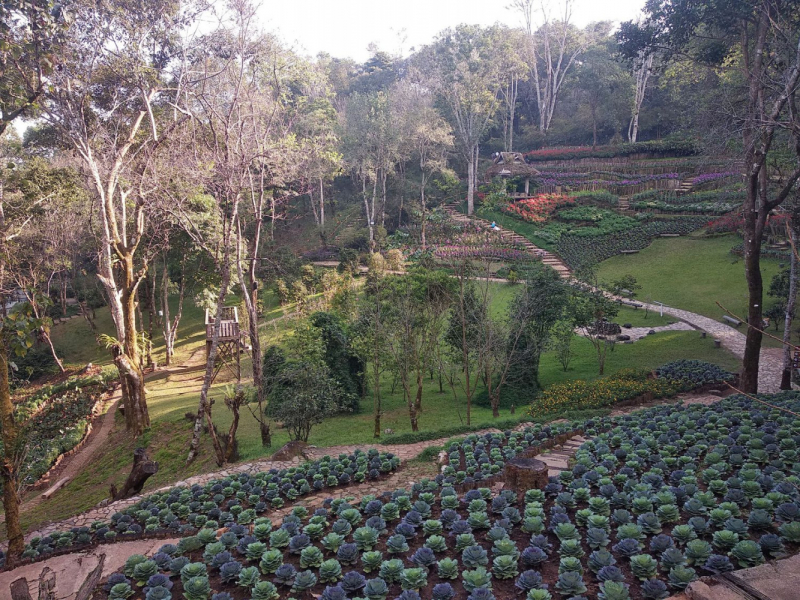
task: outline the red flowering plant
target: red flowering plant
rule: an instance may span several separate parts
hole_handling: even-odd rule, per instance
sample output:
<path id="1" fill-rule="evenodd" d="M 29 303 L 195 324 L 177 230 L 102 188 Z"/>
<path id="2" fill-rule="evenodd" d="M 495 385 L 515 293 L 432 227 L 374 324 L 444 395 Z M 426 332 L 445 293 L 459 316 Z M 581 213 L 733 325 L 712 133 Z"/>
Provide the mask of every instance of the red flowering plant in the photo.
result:
<path id="1" fill-rule="evenodd" d="M 575 205 L 576 201 L 574 197 L 555 194 L 541 194 L 534 197 L 522 200 L 507 203 L 501 210 L 517 218 L 533 223 L 544 223 L 551 217 L 556 210 L 563 207 Z"/>

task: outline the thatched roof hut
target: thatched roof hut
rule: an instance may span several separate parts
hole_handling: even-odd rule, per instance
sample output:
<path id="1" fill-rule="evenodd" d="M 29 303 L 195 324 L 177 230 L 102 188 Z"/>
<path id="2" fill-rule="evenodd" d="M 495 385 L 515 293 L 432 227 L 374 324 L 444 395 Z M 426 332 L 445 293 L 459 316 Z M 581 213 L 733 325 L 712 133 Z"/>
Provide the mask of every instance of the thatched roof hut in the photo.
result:
<path id="1" fill-rule="evenodd" d="M 531 165 L 526 162 L 522 153 L 516 152 L 498 152 L 493 155 L 493 164 L 486 170 L 485 179 L 487 182 L 496 176 L 507 177 L 523 177 L 525 180 L 525 195 L 529 190 L 529 185 L 530 179 L 540 176 L 540 172 Z"/>

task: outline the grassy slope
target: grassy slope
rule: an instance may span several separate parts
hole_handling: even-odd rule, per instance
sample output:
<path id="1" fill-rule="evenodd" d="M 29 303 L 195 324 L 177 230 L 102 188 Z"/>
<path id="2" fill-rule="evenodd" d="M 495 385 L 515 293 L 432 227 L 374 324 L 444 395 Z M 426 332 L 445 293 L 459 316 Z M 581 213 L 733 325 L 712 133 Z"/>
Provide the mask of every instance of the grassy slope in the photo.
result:
<path id="1" fill-rule="evenodd" d="M 654 240 L 653 244 L 637 254 L 616 256 L 601 263 L 598 268 L 598 276 L 601 281 L 610 281 L 627 274 L 633 275 L 642 287 L 638 294 L 641 299 L 647 298 L 704 315 L 719 321 L 724 313 L 715 303 L 718 302 L 736 314 L 746 317 L 747 291 L 742 259 L 730 254 L 730 248 L 740 241 L 738 237 L 730 235 L 712 238 L 692 236 Z M 768 289 L 771 279 L 779 270 L 777 260 L 763 259 L 761 265 L 764 288 Z M 771 303 L 771 299 L 765 295 L 765 302 L 768 307 Z"/>
<path id="2" fill-rule="evenodd" d="M 203 437 L 201 456 L 190 466 L 184 464 L 192 424 L 183 415 L 197 410 L 197 393 L 203 374 L 201 368 L 190 373 L 177 374 L 151 380 L 147 385 L 152 428 L 140 440 L 133 440 L 125 433 L 123 419 L 118 415 L 111 443 L 91 470 L 87 470 L 51 499 L 23 515 L 23 525 L 27 531 L 47 521 L 61 519 L 88 509 L 107 496 L 110 484 L 120 485 L 128 474 L 132 451 L 138 446 L 146 446 L 151 457 L 160 463 L 159 473 L 148 481 L 145 492 L 188 476 L 215 469 L 213 454 L 207 435 Z M 649 369 L 678 358 L 702 358 L 732 369 L 736 367 L 736 360 L 724 350 L 714 349 L 712 339 L 701 339 L 696 332 L 664 332 L 632 344 L 618 344 L 607 359 L 606 373 L 610 374 L 622 368 L 636 367 Z M 362 400 L 361 413 L 330 418 L 312 430 L 310 443 L 320 446 L 373 442 L 372 398 Z M 420 426 L 423 431 L 435 431 L 465 423 L 464 394 L 458 389 L 456 398 L 445 382 L 443 394 L 439 392 L 438 381 L 426 381 Z M 545 385 L 576 378 L 592 379 L 597 377 L 597 366 L 594 350 L 586 340 L 577 337 L 574 343 L 575 355 L 568 371 L 564 372 L 552 352 L 544 354 L 541 365 L 541 381 Z M 275 429 L 272 448 L 262 449 L 256 420 L 245 410 L 242 415 L 238 436 L 242 460 L 250 460 L 268 455 L 288 440 L 285 430 Z M 398 434 L 410 431 L 408 415 L 399 385 L 392 394 L 392 378 L 386 375 L 382 385 L 383 407 L 382 429 L 391 428 Z M 201 312 L 192 310 L 187 304 L 179 349 L 181 356 L 188 356 L 202 339 Z M 222 399 L 227 384 L 221 376 L 210 392 L 215 401 L 214 418 L 221 431 L 227 431 L 232 416 L 224 407 Z M 292 320 L 282 319 L 263 325 L 264 344 L 279 343 L 291 332 Z M 617 322 L 654 326 L 666 324 L 668 320 L 651 313 L 646 319 L 643 312 L 623 307 Z M 500 314 L 518 288 L 503 284 L 493 284 L 493 313 Z M 80 329 L 89 327 L 81 320 L 76 319 L 60 326 L 63 341 L 83 335 Z M 472 416 L 473 424 L 492 424 L 491 410 L 475 405 Z M 69 344 L 66 355 L 68 362 L 82 362 L 88 349 L 77 344 Z M 243 378 L 249 374 L 246 360 L 243 364 Z M 273 309 L 271 315 L 278 316 L 281 309 Z M 504 410 L 500 418 L 509 418 L 510 414 Z M 86 345 L 95 341 L 89 336 Z"/>

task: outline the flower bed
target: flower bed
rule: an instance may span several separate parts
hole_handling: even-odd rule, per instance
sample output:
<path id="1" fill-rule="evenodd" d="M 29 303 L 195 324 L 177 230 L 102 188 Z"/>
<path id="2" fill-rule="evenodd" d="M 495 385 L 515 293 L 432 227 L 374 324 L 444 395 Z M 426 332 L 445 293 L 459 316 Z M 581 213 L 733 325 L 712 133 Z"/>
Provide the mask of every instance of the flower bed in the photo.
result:
<path id="1" fill-rule="evenodd" d="M 433 253 L 435 257 L 447 261 L 457 261 L 465 259 L 486 258 L 492 258 L 506 262 L 523 263 L 529 263 L 539 260 L 539 257 L 531 252 L 514 248 L 495 247 L 489 246 L 479 247 L 469 246 L 452 245 L 448 246 L 437 246 Z"/>
<path id="2" fill-rule="evenodd" d="M 548 148 L 532 151 L 525 154 L 527 160 L 531 162 L 561 160 L 574 160 L 592 158 L 607 158 L 622 157 L 640 154 L 650 154 L 658 156 L 691 156 L 699 153 L 699 149 L 693 142 L 685 141 L 653 141 L 594 147 L 578 147 Z"/>
<path id="3" fill-rule="evenodd" d="M 194 485 L 190 487 L 176 487 L 150 495 L 123 511 L 114 514 L 109 523 L 97 522 L 90 527 L 76 528 L 70 531 L 51 534 L 45 538 L 31 540 L 23 556 L 33 558 L 51 553 L 54 549 L 102 541 L 109 542 L 145 534 L 158 534 L 162 533 L 187 534 L 201 527 L 216 527 L 227 522 L 249 525 L 261 514 L 311 493 L 371 480 L 375 481 L 395 471 L 400 466 L 400 459 L 392 454 L 370 449 L 367 453 L 359 450 L 349 455 L 343 454 L 336 458 L 328 456 L 290 468 L 209 481 L 204 485 Z"/>
<path id="4" fill-rule="evenodd" d="M 451 483 L 469 489 L 478 485 L 490 485 L 498 479 L 502 481 L 502 474 L 505 462 L 518 456 L 532 456 L 547 448 L 564 436 L 569 437 L 582 427 L 577 423 L 558 423 L 545 426 L 539 424 L 527 427 L 522 431 L 516 432 L 508 431 L 501 433 L 472 434 L 461 440 L 453 440 L 445 446 L 448 456 L 448 465 L 441 471 L 446 478 L 452 478 Z"/>
<path id="5" fill-rule="evenodd" d="M 691 213 L 704 214 L 723 215 L 728 213 L 741 207 L 741 203 L 735 202 L 707 202 L 678 204 L 660 201 L 640 201 L 631 203 L 630 207 L 635 210 L 644 211 L 657 211 L 667 213 Z"/>
<path id="6" fill-rule="evenodd" d="M 535 416 L 569 410 L 580 410 L 606 407 L 644 397 L 651 399 L 670 397 L 679 392 L 686 392 L 711 384 L 730 382 L 735 379 L 735 375 L 722 369 L 714 364 L 698 360 L 679 360 L 663 365 L 654 371 L 655 379 L 648 372 L 625 369 L 612 376 L 593 381 L 574 380 L 550 386 L 535 399 L 530 408 L 530 415 Z"/>
<path id="7" fill-rule="evenodd" d="M 575 204 L 575 198 L 556 194 L 543 194 L 535 197 L 511 202 L 507 203 L 501 207 L 502 211 L 515 217 L 531 223 L 543 223 L 547 221 L 557 209 Z"/>
<path id="8" fill-rule="evenodd" d="M 671 362 L 661 366 L 655 372 L 657 378 L 673 381 L 680 381 L 694 389 L 705 385 L 732 382 L 736 376 L 714 364 L 699 360 L 688 360 L 684 359 Z"/>
<path id="9" fill-rule="evenodd" d="M 624 192 L 625 188 L 661 181 L 677 181 L 681 179 L 680 173 L 666 173 L 646 175 L 628 175 L 613 173 L 606 173 L 606 179 L 589 179 L 598 173 L 558 172 L 544 174 L 540 177 L 541 185 L 546 186 L 557 186 L 569 188 L 580 187 L 584 189 L 588 187 L 606 189 L 618 192 Z"/>
<path id="10" fill-rule="evenodd" d="M 674 396 L 678 392 L 687 390 L 683 381 L 675 381 L 664 379 L 649 379 L 646 372 L 636 372 L 624 370 L 612 376 L 593 381 L 574 380 L 552 385 L 542 392 L 531 404 L 528 412 L 533 416 L 538 416 L 571 410 L 580 410 L 602 408 L 647 396 L 650 399 Z"/>
<path id="11" fill-rule="evenodd" d="M 689 194 L 677 195 L 674 191 L 652 190 L 633 195 L 630 199 L 631 204 L 638 202 L 649 201 L 654 201 L 672 204 L 697 204 L 709 202 L 719 202 L 736 203 L 741 204 L 741 201 L 746 197 L 746 193 L 739 184 L 709 191 L 696 191 Z"/>
<path id="12" fill-rule="evenodd" d="M 573 269 L 578 269 L 601 262 L 626 250 L 641 250 L 650 244 L 652 239 L 662 234 L 687 234 L 706 225 L 708 221 L 703 217 L 675 217 L 670 219 L 660 220 L 654 220 L 621 232 L 613 233 L 604 236 L 588 237 L 572 234 L 562 234 L 555 249 L 565 262 Z"/>
<path id="13" fill-rule="evenodd" d="M 131 556 L 120 573 L 110 576 L 97 596 L 104 598 L 215 600 L 301 598 L 344 600 L 349 597 L 451 600 L 457 598 L 489 600 L 517 597 L 538 600 L 602 595 L 606 600 L 631 598 L 660 599 L 685 588 L 701 574 L 712 574 L 751 566 L 800 548 L 800 517 L 797 452 L 800 424 L 787 414 L 737 396 L 712 406 L 660 407 L 613 419 L 586 423 L 589 440 L 576 453 L 574 467 L 552 478 L 544 490 L 530 490 L 520 496 L 509 490 L 474 489 L 460 495 L 444 476 L 376 497 L 370 495 L 355 501 L 333 500 L 311 514 L 300 505 L 279 524 L 263 518 L 253 522 L 253 528 L 232 524 L 220 532 L 207 527 L 173 545 L 165 545 L 153 557 Z M 800 410 L 797 394 L 784 394 L 769 400 L 791 410 Z"/>
<path id="14" fill-rule="evenodd" d="M 24 433 L 26 444 L 24 459 L 19 471 L 20 482 L 25 486 L 34 485 L 50 469 L 60 456 L 76 447 L 85 437 L 93 413 L 102 393 L 106 391 L 108 375 L 99 374 L 87 377 L 73 377 L 57 385 L 45 386 L 35 394 L 21 402 L 15 404 L 15 419 L 20 423 L 24 423 Z M 0 440 L 0 453 L 2 453 L 2 444 Z"/>

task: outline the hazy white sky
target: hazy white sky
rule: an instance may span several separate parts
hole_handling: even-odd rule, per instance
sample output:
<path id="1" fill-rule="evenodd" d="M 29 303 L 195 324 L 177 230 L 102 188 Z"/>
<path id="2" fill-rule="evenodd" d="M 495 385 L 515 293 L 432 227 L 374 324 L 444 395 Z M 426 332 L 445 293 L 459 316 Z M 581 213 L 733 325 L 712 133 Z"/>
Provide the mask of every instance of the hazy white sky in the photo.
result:
<path id="1" fill-rule="evenodd" d="M 374 41 L 382 50 L 407 54 L 410 49 L 430 42 L 440 30 L 462 23 L 489 25 L 498 22 L 512 26 L 522 25 L 521 15 L 507 8 L 508 0 L 263 0 L 259 13 L 262 24 L 266 29 L 276 32 L 297 51 L 313 56 L 323 50 L 336 57 L 349 57 L 361 62 L 369 57 L 367 46 Z M 593 21 L 608 20 L 618 22 L 635 18 L 646 0 L 576 0 L 572 21 L 581 27 Z M 550 0 L 551 11 L 563 10 L 561 0 Z"/>

